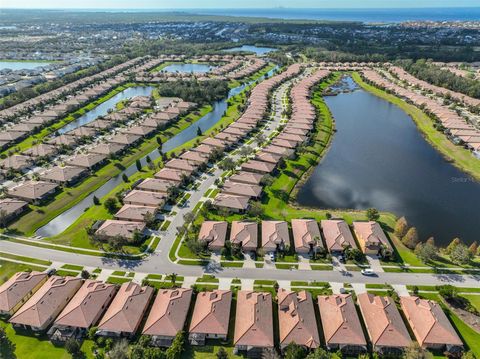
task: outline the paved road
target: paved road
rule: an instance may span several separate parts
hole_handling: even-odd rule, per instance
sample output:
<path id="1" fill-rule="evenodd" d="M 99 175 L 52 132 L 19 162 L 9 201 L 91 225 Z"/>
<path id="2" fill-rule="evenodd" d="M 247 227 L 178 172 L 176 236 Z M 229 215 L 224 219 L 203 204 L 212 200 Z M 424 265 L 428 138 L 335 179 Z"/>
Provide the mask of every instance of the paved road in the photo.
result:
<path id="1" fill-rule="evenodd" d="M 176 235 L 176 228 L 183 224 L 183 214 L 191 211 L 209 188 L 214 185 L 215 180 L 224 172 L 217 168 L 210 174 L 204 174 L 199 182 L 199 187 L 195 190 L 189 192 L 191 196 L 184 208 L 174 208 L 177 213 L 172 219 L 168 230 L 161 235 L 162 238 L 155 252 L 144 260 L 136 260 L 114 259 L 72 253 L 6 241 L 0 241 L 0 251 L 29 257 L 47 259 L 53 262 L 74 264 L 94 268 L 98 267 L 110 270 L 125 270 L 138 272 L 139 277 L 143 274 L 168 274 L 174 272 L 182 276 L 200 277 L 205 273 L 211 273 L 222 279 L 240 278 L 249 280 L 260 279 L 268 279 L 280 281 L 292 281 L 292 280 L 360 283 L 374 283 L 398 285 L 408 284 L 415 285 L 430 285 L 453 284 L 457 286 L 480 287 L 480 275 L 434 274 L 396 273 L 388 272 L 378 273 L 376 277 L 365 277 L 359 272 L 309 270 L 286 270 L 262 268 L 224 268 L 213 265 L 205 267 L 176 264 L 171 262 L 168 255 Z M 283 106 L 282 99 L 290 83 L 288 82 L 276 89 L 272 98 L 274 113 L 268 125 L 263 132 L 265 136 L 269 135 L 279 126 Z M 253 147 L 258 146 L 255 142 L 249 145 Z"/>
<path id="2" fill-rule="evenodd" d="M 168 260 L 168 253 L 158 252 L 141 261 L 113 259 L 71 253 L 5 241 L 0 242 L 1 251 L 9 253 L 21 254 L 29 257 L 47 259 L 56 262 L 67 263 L 91 267 L 97 267 L 114 270 L 127 270 L 142 273 L 166 274 L 174 272 L 182 276 L 201 276 L 205 273 L 211 273 L 220 278 L 236 278 L 255 279 L 320 281 L 335 282 L 395 284 L 428 285 L 434 285 L 449 284 L 466 287 L 480 287 L 480 275 L 435 274 L 397 273 L 388 272 L 378 273 L 378 277 L 367 277 L 358 272 L 349 272 L 309 270 L 285 270 L 258 268 L 232 268 L 206 267 L 183 265 L 173 263 Z"/>

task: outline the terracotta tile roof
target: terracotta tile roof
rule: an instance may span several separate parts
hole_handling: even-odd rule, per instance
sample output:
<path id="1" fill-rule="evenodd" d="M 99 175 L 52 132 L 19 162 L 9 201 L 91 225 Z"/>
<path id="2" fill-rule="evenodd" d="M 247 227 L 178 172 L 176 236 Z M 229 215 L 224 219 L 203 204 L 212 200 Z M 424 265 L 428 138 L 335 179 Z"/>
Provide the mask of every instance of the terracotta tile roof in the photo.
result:
<path id="1" fill-rule="evenodd" d="M 2 198 L 4 199 L 0 199 L 0 211 L 4 211 L 6 215 L 10 215 L 17 212 L 18 210 L 22 209 L 27 206 L 28 206 L 28 203 L 24 201 L 18 199 L 10 198 Z"/>
<path id="2" fill-rule="evenodd" d="M 242 196 L 236 195 L 219 193 L 215 198 L 212 204 L 216 206 L 222 207 L 240 210 L 244 210 L 248 209 L 249 205 L 249 197 Z"/>
<path id="3" fill-rule="evenodd" d="M 41 180 L 51 181 L 56 182 L 68 182 L 75 178 L 76 178 L 86 173 L 86 171 L 84 168 L 72 166 L 66 166 L 62 167 L 60 166 L 56 166 L 42 172 L 39 176 Z"/>
<path id="4" fill-rule="evenodd" d="M 344 220 L 334 219 L 330 220 L 322 220 L 321 225 L 327 248 L 330 252 L 335 251 L 343 251 L 346 247 L 357 248 L 356 244 L 348 225 Z"/>
<path id="5" fill-rule="evenodd" d="M 103 154 L 93 153 L 85 153 L 83 154 L 79 154 L 72 157 L 65 161 L 68 165 L 80 167 L 85 168 L 91 168 L 98 164 L 107 159 L 107 156 Z"/>
<path id="6" fill-rule="evenodd" d="M 159 207 L 165 202 L 165 195 L 161 193 L 155 192 L 136 190 L 131 190 L 124 198 L 124 203 L 128 204 L 139 205 Z"/>
<path id="7" fill-rule="evenodd" d="M 283 157 L 280 155 L 274 154 L 267 152 L 260 152 L 256 157 L 257 160 L 274 164 L 276 165 L 280 160 Z"/>
<path id="8" fill-rule="evenodd" d="M 235 174 L 230 177 L 230 181 L 234 182 L 252 184 L 260 184 L 261 180 L 263 179 L 264 175 L 256 173 L 244 171 L 239 171 L 239 172 Z"/>
<path id="9" fill-rule="evenodd" d="M 208 160 L 208 156 L 201 154 L 203 153 L 192 151 L 187 151 L 180 156 L 180 160 L 181 159 L 193 162 L 197 164 L 199 164 L 206 163 Z"/>
<path id="10" fill-rule="evenodd" d="M 226 237 L 227 227 L 227 222 L 223 221 L 203 221 L 199 234 L 199 241 L 207 242 L 209 247 L 215 247 L 219 248 L 224 246 Z"/>
<path id="11" fill-rule="evenodd" d="M 222 193 L 238 195 L 249 197 L 260 197 L 262 191 L 262 187 L 257 185 L 251 184 L 240 183 L 227 180 L 224 184 L 222 189 Z"/>
<path id="12" fill-rule="evenodd" d="M 316 221 L 311 219 L 292 219 L 291 223 L 292 227 L 293 237 L 296 251 L 309 251 L 312 245 L 316 245 L 323 248 L 323 244 L 321 238 L 320 231 L 318 225 Z"/>
<path id="13" fill-rule="evenodd" d="M 127 146 L 122 144 L 116 143 L 99 143 L 101 144 L 97 144 L 89 150 L 89 152 L 94 153 L 106 155 L 115 154 L 123 150 L 123 149 Z"/>
<path id="14" fill-rule="evenodd" d="M 440 345 L 447 345 L 464 346 L 458 335 L 440 306 L 435 302 L 431 300 L 421 299 L 414 296 L 408 297 L 401 297 L 400 302 L 402 309 L 419 344 L 424 347 Z"/>
<path id="15" fill-rule="evenodd" d="M 36 200 L 41 198 L 51 191 L 57 188 L 58 185 L 50 182 L 40 181 L 25 181 L 17 186 L 13 187 L 8 190 L 8 195 L 24 199 L 32 200 Z"/>
<path id="16" fill-rule="evenodd" d="M 275 169 L 275 165 L 271 163 L 264 162 L 255 160 L 249 160 L 241 165 L 242 170 L 259 172 L 264 173 L 270 173 Z"/>
<path id="17" fill-rule="evenodd" d="M 176 182 L 180 182 L 182 181 L 182 177 L 185 176 L 185 173 L 181 171 L 173 169 L 168 168 L 164 168 L 157 172 L 154 176 L 154 177 L 159 179 Z"/>
<path id="18" fill-rule="evenodd" d="M 177 333 L 183 329 L 191 301 L 193 290 L 184 288 L 179 288 L 175 289 L 159 289 L 158 293 L 146 322 L 142 333 L 143 335 L 160 336 L 169 336 L 174 337 Z"/>
<path id="19" fill-rule="evenodd" d="M 57 145 L 59 146 L 62 145 L 69 147 L 70 147 L 76 144 L 77 143 L 77 139 L 71 136 L 61 135 L 59 136 L 57 136 L 47 141 L 47 143 Z"/>
<path id="20" fill-rule="evenodd" d="M 105 314 L 102 318 L 98 326 L 99 331 L 134 334 L 137 330 L 153 295 L 154 291 L 152 287 L 146 286 L 142 287 L 134 282 L 129 282 L 121 285 L 120 289 L 108 308 Z"/>
<path id="21" fill-rule="evenodd" d="M 32 160 L 30 157 L 22 155 L 13 155 L 11 156 L 6 158 L 0 161 L 0 167 L 6 169 L 22 170 L 32 165 Z"/>
<path id="22" fill-rule="evenodd" d="M 28 156 L 37 157 L 42 157 L 49 156 L 57 152 L 57 148 L 55 146 L 46 144 L 38 144 L 22 152 L 24 154 Z"/>
<path id="23" fill-rule="evenodd" d="M 188 174 L 192 173 L 196 168 L 196 165 L 195 165 L 190 162 L 186 160 L 178 159 L 171 159 L 171 160 L 165 163 L 165 167 L 174 169 L 179 170 Z"/>
<path id="24" fill-rule="evenodd" d="M 310 293 L 304 290 L 299 292 L 289 291 L 281 288 L 278 293 L 279 338 L 281 346 L 286 346 L 292 342 L 310 348 L 316 348 L 320 346 L 320 342 L 313 303 L 312 297 Z"/>
<path id="25" fill-rule="evenodd" d="M 139 135 L 124 133 L 120 133 L 110 138 L 109 142 L 116 143 L 126 145 L 131 145 L 140 140 L 141 136 Z"/>
<path id="26" fill-rule="evenodd" d="M 9 320 L 11 323 L 31 326 L 37 328 L 43 328 L 51 322 L 56 316 L 66 305 L 83 283 L 82 278 L 67 277 L 52 276 L 47 281 Z"/>
<path id="27" fill-rule="evenodd" d="M 410 336 L 394 301 L 389 297 L 376 296 L 369 293 L 362 293 L 356 296 L 366 327 L 370 340 L 374 346 L 387 347 L 398 347 L 402 348 L 410 346 L 411 341 Z"/>
<path id="28" fill-rule="evenodd" d="M 205 139 L 200 143 L 207 145 L 218 148 L 223 149 L 225 148 L 225 144 L 223 141 L 209 137 Z"/>
<path id="29" fill-rule="evenodd" d="M 239 291 L 237 294 L 237 305 L 235 326 L 234 341 L 235 345 L 259 347 L 274 347 L 273 328 L 272 298 L 270 293 L 266 293 L 249 291 Z"/>
<path id="30" fill-rule="evenodd" d="M 176 185 L 173 183 L 165 180 L 153 178 L 147 178 L 135 187 L 141 190 L 148 191 L 163 193 L 167 194 L 168 188 L 169 188 Z"/>
<path id="31" fill-rule="evenodd" d="M 115 214 L 115 218 L 119 220 L 135 221 L 142 222 L 145 220 L 145 216 L 149 213 L 155 216 L 157 211 L 157 207 L 142 206 L 126 204 Z"/>
<path id="32" fill-rule="evenodd" d="M 87 329 L 96 324 L 99 319 L 114 296 L 116 290 L 115 285 L 93 280 L 86 280 L 85 282 L 56 319 L 53 325 L 63 326 L 67 326 Z"/>
<path id="33" fill-rule="evenodd" d="M 231 227 L 230 240 L 232 244 L 241 244 L 244 250 L 256 250 L 258 243 L 258 225 L 256 222 L 238 221 L 233 221 Z"/>
<path id="34" fill-rule="evenodd" d="M 357 312 L 352 298 L 350 294 L 338 294 L 327 296 L 317 296 L 318 303 L 325 341 L 329 345 L 353 345 L 366 346 L 366 342 Z"/>
<path id="35" fill-rule="evenodd" d="M 272 250 L 276 250 L 277 246 L 282 244 L 286 245 L 290 245 L 288 226 L 287 222 L 283 221 L 262 221 L 262 248 L 268 251 Z"/>
<path id="36" fill-rule="evenodd" d="M 146 227 L 145 223 L 141 222 L 136 222 L 113 220 L 106 220 L 98 229 L 95 234 L 99 236 L 103 236 L 112 238 L 118 236 L 129 239 L 133 239 L 134 235 L 136 231 L 143 232 Z"/>
<path id="37" fill-rule="evenodd" d="M 394 251 L 390 243 L 381 227 L 377 222 L 371 221 L 366 222 L 355 221 L 353 224 L 353 228 L 362 247 L 364 246 L 369 247 L 379 247 L 383 245 L 392 251 Z"/>
<path id="38" fill-rule="evenodd" d="M 197 297 L 190 325 L 189 333 L 227 335 L 228 331 L 230 311 L 232 296 L 232 292 L 229 290 L 213 290 L 215 291 L 200 292 Z"/>
<path id="39" fill-rule="evenodd" d="M 41 283 L 47 279 L 47 274 L 45 273 L 33 271 L 34 272 L 18 272 L 15 274 L 8 280 L 0 286 L 0 312 L 10 312 L 15 307 Z"/>

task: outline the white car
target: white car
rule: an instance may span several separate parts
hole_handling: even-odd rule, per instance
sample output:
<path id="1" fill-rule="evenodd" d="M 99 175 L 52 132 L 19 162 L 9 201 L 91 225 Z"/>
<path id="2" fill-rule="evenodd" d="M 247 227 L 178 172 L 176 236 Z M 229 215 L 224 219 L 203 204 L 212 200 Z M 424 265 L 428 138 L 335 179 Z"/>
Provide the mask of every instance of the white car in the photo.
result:
<path id="1" fill-rule="evenodd" d="M 361 270 L 361 274 L 367 276 L 374 276 L 375 274 L 375 272 L 370 268 L 366 268 Z"/>

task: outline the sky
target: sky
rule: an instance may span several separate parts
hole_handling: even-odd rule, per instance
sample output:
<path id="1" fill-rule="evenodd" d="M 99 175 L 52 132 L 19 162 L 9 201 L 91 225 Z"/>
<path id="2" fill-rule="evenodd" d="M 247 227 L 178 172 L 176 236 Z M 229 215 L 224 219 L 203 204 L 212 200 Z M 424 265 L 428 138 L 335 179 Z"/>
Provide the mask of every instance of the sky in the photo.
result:
<path id="1" fill-rule="evenodd" d="M 104 0 L 79 0 L 75 1 L 61 0 L 0 0 L 0 8 L 95 8 L 115 8 L 119 9 L 134 8 L 182 9 L 203 8 L 266 8 L 279 7 L 302 8 L 411 8 L 434 7 L 476 7 L 480 6 L 479 0 L 338 0 L 334 1 L 328 0 L 265 0 L 261 1 L 255 0 L 238 0 L 234 1 L 218 0 Z"/>

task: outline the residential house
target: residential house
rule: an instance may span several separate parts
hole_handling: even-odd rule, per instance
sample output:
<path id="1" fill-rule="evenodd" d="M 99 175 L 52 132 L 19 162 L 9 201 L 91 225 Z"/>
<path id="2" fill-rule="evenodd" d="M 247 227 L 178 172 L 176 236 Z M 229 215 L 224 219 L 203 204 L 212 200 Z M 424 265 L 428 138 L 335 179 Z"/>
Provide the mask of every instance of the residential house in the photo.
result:
<path id="1" fill-rule="evenodd" d="M 41 288 L 37 290 L 25 304 L 11 317 L 9 321 L 15 329 L 29 329 L 33 331 L 44 331 L 49 326 L 68 303 L 81 286 L 84 281 L 80 278 L 52 276 L 45 282 Z"/>
<path id="2" fill-rule="evenodd" d="M 335 254 L 343 253 L 346 248 L 357 248 L 357 246 L 348 225 L 344 220 L 338 219 L 333 219 L 329 220 L 321 220 L 321 226 L 327 249 L 330 253 Z"/>
<path id="3" fill-rule="evenodd" d="M 167 347 L 171 345 L 178 332 L 182 331 L 185 325 L 187 315 L 190 306 L 193 290 L 185 288 L 176 288 L 174 289 L 160 289 L 156 297 L 142 332 L 142 335 L 147 335 L 151 336 L 153 345 Z"/>
<path id="4" fill-rule="evenodd" d="M 0 315 L 11 316 L 26 302 L 30 299 L 32 295 L 39 290 L 48 279 L 47 273 L 32 271 L 34 272 L 18 272 L 0 286 Z"/>
<path id="5" fill-rule="evenodd" d="M 250 357 L 261 357 L 262 353 L 265 349 L 270 349 L 274 347 L 273 318 L 272 295 L 268 292 L 262 292 L 246 291 L 242 290 L 237 293 L 237 304 L 234 337 L 234 346 L 235 344 L 234 353 L 245 353 Z"/>
<path id="6" fill-rule="evenodd" d="M 154 287 L 144 286 L 131 282 L 123 283 L 118 292 L 109 306 L 105 314 L 100 321 L 97 332 L 98 335 L 120 337 L 131 337 L 136 333 L 149 305 L 154 293 Z"/>
<path id="7" fill-rule="evenodd" d="M 315 220 L 311 219 L 292 219 L 291 223 L 295 248 L 295 252 L 303 254 L 307 254 L 311 252 L 315 249 L 323 249 L 323 245 L 318 224 Z"/>
<path id="8" fill-rule="evenodd" d="M 363 222 L 359 221 L 355 221 L 353 224 L 353 228 L 358 240 L 360 247 L 365 254 L 371 254 L 378 255 L 376 254 L 391 255 L 393 252 L 393 248 L 386 236 L 383 230 L 378 222 L 373 221 Z"/>
<path id="9" fill-rule="evenodd" d="M 283 221 L 262 221 L 262 248 L 267 252 L 274 252 L 278 250 L 284 250 L 285 246 L 290 245 L 290 240 L 288 227 L 287 222 Z"/>
<path id="10" fill-rule="evenodd" d="M 232 298 L 232 292 L 229 290 L 214 290 L 212 291 L 202 292 L 198 293 L 189 329 L 189 340 L 192 345 L 205 345 L 206 339 L 227 339 L 230 316 L 230 310 Z"/>
<path id="11" fill-rule="evenodd" d="M 256 251 L 258 244 L 258 225 L 256 222 L 238 221 L 233 221 L 231 226 L 230 241 L 232 245 L 237 245 L 241 247 L 243 251 L 247 251 L 249 252 Z"/>

